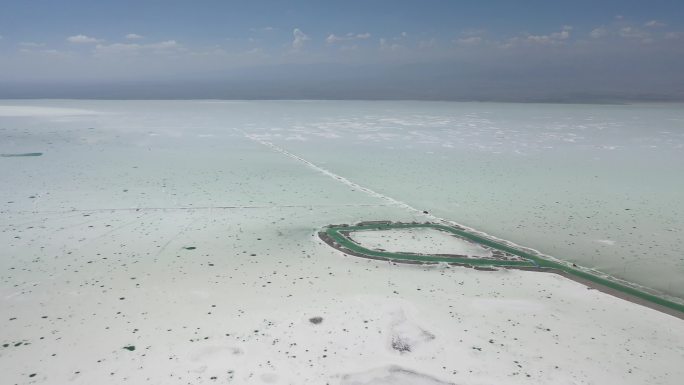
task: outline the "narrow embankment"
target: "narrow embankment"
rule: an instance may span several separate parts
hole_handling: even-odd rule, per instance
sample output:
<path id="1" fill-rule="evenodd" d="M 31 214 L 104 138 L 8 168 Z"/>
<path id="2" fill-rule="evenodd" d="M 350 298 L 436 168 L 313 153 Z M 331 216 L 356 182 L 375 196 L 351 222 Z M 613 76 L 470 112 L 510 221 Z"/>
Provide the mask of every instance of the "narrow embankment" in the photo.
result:
<path id="1" fill-rule="evenodd" d="M 455 227 L 432 223 L 395 223 L 382 221 L 355 225 L 330 225 L 318 234 L 326 243 L 343 252 L 361 257 L 407 263 L 445 263 L 475 267 L 475 268 L 498 267 L 555 273 L 611 295 L 684 319 L 684 305 L 645 291 L 621 283 L 607 277 L 601 276 L 575 265 L 571 266 L 543 258 L 507 245 Z M 481 259 L 470 257 L 465 257 L 396 252 L 369 249 L 355 242 L 348 235 L 353 232 L 364 231 L 403 229 L 407 228 L 430 228 L 447 232 L 464 239 L 499 251 L 521 257 L 523 260 L 497 259 Z"/>

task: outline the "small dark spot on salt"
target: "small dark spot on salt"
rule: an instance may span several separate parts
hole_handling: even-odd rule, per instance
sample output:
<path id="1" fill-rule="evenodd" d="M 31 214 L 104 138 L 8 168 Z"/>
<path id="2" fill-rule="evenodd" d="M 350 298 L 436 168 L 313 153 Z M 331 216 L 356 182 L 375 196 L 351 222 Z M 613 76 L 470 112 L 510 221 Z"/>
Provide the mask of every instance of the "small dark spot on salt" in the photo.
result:
<path id="1" fill-rule="evenodd" d="M 134 351 L 136 349 L 135 346 L 131 345 L 127 346 L 125 346 L 122 348 L 130 351 Z"/>
<path id="2" fill-rule="evenodd" d="M 393 349 L 399 351 L 400 353 L 411 352 L 411 345 L 400 337 L 398 336 L 394 336 L 396 337 L 393 337 L 391 345 Z"/>
<path id="3" fill-rule="evenodd" d="M 312 323 L 313 324 L 317 324 L 315 325 L 322 323 L 323 319 L 322 317 L 318 316 L 308 319 L 310 320 L 308 321 Z"/>

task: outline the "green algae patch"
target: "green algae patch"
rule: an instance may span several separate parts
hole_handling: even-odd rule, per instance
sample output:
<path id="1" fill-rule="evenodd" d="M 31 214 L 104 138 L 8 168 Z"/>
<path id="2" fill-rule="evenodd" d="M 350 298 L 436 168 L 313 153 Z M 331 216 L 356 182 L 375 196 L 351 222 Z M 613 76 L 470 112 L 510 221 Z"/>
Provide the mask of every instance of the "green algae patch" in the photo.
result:
<path id="1" fill-rule="evenodd" d="M 0 154 L 0 157 L 36 157 L 41 156 L 44 154 L 40 152 L 33 152 L 31 153 L 14 153 L 4 154 Z"/>

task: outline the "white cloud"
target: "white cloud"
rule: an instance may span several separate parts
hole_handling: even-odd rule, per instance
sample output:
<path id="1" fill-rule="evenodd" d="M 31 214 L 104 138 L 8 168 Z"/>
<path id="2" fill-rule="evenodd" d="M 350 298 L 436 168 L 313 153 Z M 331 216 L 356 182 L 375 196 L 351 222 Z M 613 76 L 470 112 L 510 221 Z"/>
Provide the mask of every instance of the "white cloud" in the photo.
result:
<path id="1" fill-rule="evenodd" d="M 309 36 L 307 35 L 299 29 L 296 27 L 293 31 L 293 36 L 294 38 L 292 43 L 292 47 L 294 50 L 298 50 L 302 48 L 304 45 L 306 41 L 310 40 Z"/>
<path id="2" fill-rule="evenodd" d="M 634 41 L 640 41 L 645 44 L 649 44 L 655 42 L 650 32 L 634 27 L 630 26 L 626 26 L 621 28 L 617 31 L 619 36 L 625 39 L 628 39 Z"/>
<path id="3" fill-rule="evenodd" d="M 39 49 L 39 47 L 23 47 L 18 50 L 18 52 L 24 55 L 34 55 L 48 57 L 52 59 L 69 58 L 74 58 L 73 52 L 65 51 L 61 51 L 54 49 Z"/>
<path id="4" fill-rule="evenodd" d="M 359 47 L 356 45 L 344 45 L 340 47 L 340 51 L 345 52 L 351 52 L 358 51 Z"/>
<path id="5" fill-rule="evenodd" d="M 251 33 L 252 32 L 270 32 L 275 30 L 275 28 L 270 26 L 265 26 L 267 27 L 255 28 L 256 27 L 250 28 Z"/>
<path id="6" fill-rule="evenodd" d="M 570 26 L 564 26 L 560 32 L 551 33 L 550 35 L 527 35 L 527 41 L 530 42 L 544 44 L 548 44 L 559 43 L 560 41 L 567 40 L 570 36 L 570 32 L 574 29 Z"/>
<path id="7" fill-rule="evenodd" d="M 96 45 L 95 49 L 97 54 L 123 54 L 127 53 L 132 54 L 144 52 L 159 53 L 168 53 L 180 50 L 184 47 L 174 40 L 169 40 L 161 42 L 149 44 L 123 43 L 117 43 L 105 45 L 101 44 Z"/>
<path id="8" fill-rule="evenodd" d="M 148 48 L 157 49 L 173 49 L 180 48 L 180 44 L 176 42 L 178 41 L 172 40 L 168 40 L 162 42 L 151 44 L 144 45 L 144 47 Z"/>
<path id="9" fill-rule="evenodd" d="M 519 46 L 545 45 L 554 46 L 560 46 L 566 44 L 566 41 L 570 38 L 573 27 L 565 25 L 559 32 L 543 35 L 535 35 L 525 34 L 521 36 L 514 37 L 498 42 L 498 47 L 507 49 Z"/>
<path id="10" fill-rule="evenodd" d="M 78 34 L 80 35 L 76 35 L 68 37 L 67 40 L 68 41 L 72 43 L 83 44 L 98 43 L 102 42 L 102 40 L 84 35 L 82 34 Z"/>
<path id="11" fill-rule="evenodd" d="M 608 30 L 607 29 L 603 27 L 598 27 L 600 28 L 596 28 L 591 31 L 590 36 L 595 39 L 597 39 L 605 36 L 608 34 Z"/>
<path id="12" fill-rule="evenodd" d="M 19 45 L 20 47 L 29 48 L 35 48 L 44 47 L 45 45 L 44 43 L 28 42 L 20 42 Z"/>
<path id="13" fill-rule="evenodd" d="M 99 44 L 95 47 L 97 53 L 115 53 L 134 52 L 142 49 L 142 45 L 138 44 L 122 43 L 116 43 L 112 44 L 105 45 Z"/>
<path id="14" fill-rule="evenodd" d="M 331 44 L 336 43 L 334 42 L 349 40 L 343 37 L 340 37 L 334 34 L 330 34 L 326 39 L 326 43 Z"/>
<path id="15" fill-rule="evenodd" d="M 457 43 L 461 45 L 467 45 L 471 46 L 480 44 L 483 40 L 482 37 L 476 36 L 469 36 L 471 37 L 466 37 L 457 39 L 456 42 Z"/>
<path id="16" fill-rule="evenodd" d="M 652 28 L 656 28 L 665 27 L 667 24 L 664 23 L 656 20 L 650 20 L 644 24 L 644 26 Z"/>
<path id="17" fill-rule="evenodd" d="M 629 27 L 624 27 L 619 30 L 618 32 L 621 37 L 628 38 L 636 38 L 641 39 L 648 38 L 650 34 L 646 32 L 634 27 L 628 26 Z"/>
<path id="18" fill-rule="evenodd" d="M 419 49 L 427 49 L 434 48 L 437 44 L 437 43 L 436 39 L 432 38 L 428 40 L 423 40 L 419 41 L 418 45 Z"/>
<path id="19" fill-rule="evenodd" d="M 562 28 L 561 32 L 553 33 L 551 36 L 556 39 L 564 40 L 569 38 L 570 37 L 570 33 L 573 29 L 573 27 L 571 26 L 566 25 Z"/>
<path id="20" fill-rule="evenodd" d="M 348 33 L 343 36 L 339 36 L 334 34 L 330 34 L 326 39 L 326 42 L 329 44 L 346 41 L 359 40 L 367 39 L 371 37 L 371 33 L 365 32 L 367 33 L 361 33 L 357 34 L 353 33 Z"/>
<path id="21" fill-rule="evenodd" d="M 550 36 L 546 35 L 530 35 L 528 36 L 527 37 L 527 41 L 531 42 L 540 43 L 549 43 L 551 40 Z"/>
<path id="22" fill-rule="evenodd" d="M 126 39 L 133 40 L 141 39 L 144 37 L 142 36 L 134 33 L 130 33 L 125 36 Z"/>
<path id="23" fill-rule="evenodd" d="M 242 53 L 242 55 L 252 55 L 265 56 L 263 49 L 259 48 L 253 48 L 249 50 Z"/>
<path id="24" fill-rule="evenodd" d="M 640 26 L 624 22 L 620 22 L 607 27 L 605 26 L 598 27 L 591 31 L 590 36 L 595 39 L 602 38 L 608 36 L 616 36 L 628 39 L 640 40 L 645 43 L 649 43 L 654 41 L 653 31 L 640 27 Z M 650 28 L 655 28 L 664 27 L 665 24 L 656 20 L 652 20 L 643 24 L 643 27 Z"/>
<path id="25" fill-rule="evenodd" d="M 459 45 L 470 46 L 478 45 L 487 41 L 486 39 L 487 31 L 480 29 L 469 29 L 471 30 L 466 30 L 461 33 L 461 37 L 455 39 L 452 42 Z"/>
<path id="26" fill-rule="evenodd" d="M 383 51 L 397 51 L 402 48 L 402 46 L 398 44 L 394 43 L 394 44 L 388 42 L 386 38 L 381 38 L 380 40 L 379 38 L 380 48 Z"/>

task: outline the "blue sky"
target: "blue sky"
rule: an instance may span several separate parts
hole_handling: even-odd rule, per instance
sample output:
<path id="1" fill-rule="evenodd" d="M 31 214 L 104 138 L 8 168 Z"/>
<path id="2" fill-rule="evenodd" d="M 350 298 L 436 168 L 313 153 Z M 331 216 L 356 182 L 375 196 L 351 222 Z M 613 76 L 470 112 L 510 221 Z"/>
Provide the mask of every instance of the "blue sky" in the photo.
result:
<path id="1" fill-rule="evenodd" d="M 291 97 L 353 97 L 460 98 L 505 99 L 517 94 L 529 99 L 568 95 L 683 98 L 684 28 L 684 1 L 612 1 L 460 1 L 434 0 L 412 1 L 229 1 L 187 0 L 87 1 L 5 0 L 0 7 L 0 81 L 12 85 L 15 93 L 24 84 L 60 84 L 66 91 L 69 85 L 116 84 L 123 96 L 126 83 L 132 91 L 136 82 L 167 84 L 167 90 L 184 88 L 196 96 L 217 97 L 217 82 L 235 90 L 259 89 L 262 97 L 287 97 L 287 90 L 297 86 L 300 93 Z"/>

